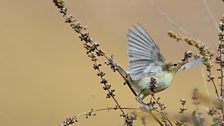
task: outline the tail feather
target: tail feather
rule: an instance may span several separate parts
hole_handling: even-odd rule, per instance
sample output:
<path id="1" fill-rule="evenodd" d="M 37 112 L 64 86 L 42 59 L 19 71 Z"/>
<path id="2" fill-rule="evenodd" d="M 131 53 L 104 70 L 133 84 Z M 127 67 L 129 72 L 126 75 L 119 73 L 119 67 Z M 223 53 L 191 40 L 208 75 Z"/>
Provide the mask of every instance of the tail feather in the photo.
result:
<path id="1" fill-rule="evenodd" d="M 117 64 L 117 70 L 119 73 L 123 78 L 132 92 L 135 96 L 137 96 L 136 92 L 134 90 L 131 86 L 130 82 L 132 81 L 130 76 L 129 75 L 126 71 L 127 70 L 122 69 L 124 68 L 122 67 L 121 66 Z"/>
<path id="2" fill-rule="evenodd" d="M 128 81 L 127 79 L 130 78 L 128 76 L 128 72 L 127 74 L 126 70 L 124 70 L 121 66 L 117 64 L 117 69 L 119 73 L 124 79 Z"/>

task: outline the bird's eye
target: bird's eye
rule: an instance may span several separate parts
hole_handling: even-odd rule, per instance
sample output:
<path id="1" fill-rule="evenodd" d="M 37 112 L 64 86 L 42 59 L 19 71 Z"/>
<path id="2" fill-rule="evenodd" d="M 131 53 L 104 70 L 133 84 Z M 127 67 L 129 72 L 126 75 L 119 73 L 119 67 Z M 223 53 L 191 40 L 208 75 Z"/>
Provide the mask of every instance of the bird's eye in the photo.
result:
<path id="1" fill-rule="evenodd" d="M 176 62 L 174 65 L 173 63 L 173 66 L 177 66 Z"/>

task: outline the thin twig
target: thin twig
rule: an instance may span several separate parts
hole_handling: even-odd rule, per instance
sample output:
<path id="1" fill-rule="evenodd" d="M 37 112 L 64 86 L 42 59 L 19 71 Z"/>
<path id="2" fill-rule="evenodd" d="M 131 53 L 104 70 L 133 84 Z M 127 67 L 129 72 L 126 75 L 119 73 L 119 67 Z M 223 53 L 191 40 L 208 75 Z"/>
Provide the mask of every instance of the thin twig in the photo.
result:
<path id="1" fill-rule="evenodd" d="M 125 124 L 126 122 L 128 126 L 132 126 L 132 121 L 133 123 L 134 118 L 125 113 L 121 106 L 115 97 L 114 92 L 116 90 L 109 88 L 112 86 L 107 84 L 109 82 L 102 76 L 106 75 L 99 69 L 99 66 L 97 62 L 97 57 L 98 57 L 102 56 L 106 58 L 108 62 L 108 64 L 115 72 L 116 70 L 115 65 L 110 63 L 114 59 L 108 57 L 105 52 L 98 48 L 99 46 L 99 44 L 94 42 L 93 41 L 89 34 L 86 30 L 86 28 L 71 15 L 68 15 L 67 11 L 68 9 L 66 8 L 63 0 L 53 0 L 53 2 L 65 19 L 65 23 L 66 23 L 70 24 L 70 26 L 75 32 L 79 34 L 79 37 L 81 41 L 84 41 L 84 46 L 87 51 L 87 53 L 86 54 L 92 59 L 90 60 L 94 62 L 94 70 L 98 70 L 98 74 L 97 74 L 101 79 L 101 84 L 103 84 L 103 89 L 107 91 L 107 98 L 112 98 L 116 104 L 116 108 L 120 110 L 122 114 L 121 114 L 125 119 Z M 96 57 L 95 55 L 96 53 Z"/>
<path id="2" fill-rule="evenodd" d="M 219 76 L 221 88 L 219 89 L 221 90 L 220 93 L 221 107 L 222 115 L 223 115 L 222 118 L 223 122 L 224 120 L 224 94 L 222 93 L 224 93 L 223 89 L 224 91 L 223 86 L 224 86 L 223 81 L 224 81 L 223 78 L 224 77 L 223 73 L 224 75 L 223 71 L 224 63 L 223 59 L 224 49 L 224 15 L 221 19 L 219 26 L 219 44 L 218 48 L 219 54 L 217 58 L 216 59 L 217 63 L 219 63 L 220 68 L 217 70 L 220 71 L 220 78 Z"/>
<path id="3" fill-rule="evenodd" d="M 215 91 L 217 98 L 219 98 L 219 95 L 218 90 L 213 77 L 210 76 L 212 76 L 211 71 L 208 72 L 209 80 L 211 81 Z"/>
<path id="4" fill-rule="evenodd" d="M 155 115 L 152 111 L 148 111 L 149 113 L 157 122 L 158 123 L 162 126 L 164 126 L 164 125 Z"/>
<path id="5" fill-rule="evenodd" d="M 166 108 L 163 103 L 160 103 L 159 101 L 160 97 L 159 99 L 154 96 L 156 95 L 151 95 L 152 98 L 159 107 L 160 109 L 160 113 L 162 117 L 162 120 L 166 123 L 167 120 L 168 122 L 171 126 L 173 126 L 171 122 L 168 118 L 168 117 L 161 114 L 166 114 L 165 109 Z M 149 113 L 152 115 L 153 117 L 153 113 Z M 156 121 L 158 120 L 156 119 L 155 119 Z"/>

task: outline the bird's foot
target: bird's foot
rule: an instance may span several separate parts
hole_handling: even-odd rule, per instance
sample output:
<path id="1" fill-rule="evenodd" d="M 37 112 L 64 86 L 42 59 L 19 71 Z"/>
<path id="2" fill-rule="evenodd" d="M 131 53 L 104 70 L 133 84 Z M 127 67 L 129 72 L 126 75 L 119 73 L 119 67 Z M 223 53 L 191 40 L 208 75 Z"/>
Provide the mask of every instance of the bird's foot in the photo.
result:
<path id="1" fill-rule="evenodd" d="M 140 107 L 145 109 L 148 110 L 153 110 L 154 109 L 153 105 L 149 103 L 150 104 L 143 103 L 145 102 L 141 101 L 143 100 L 138 97 L 136 97 L 136 100 L 140 103 Z"/>
<path id="2" fill-rule="evenodd" d="M 141 103 L 140 108 L 143 108 L 147 110 L 153 110 L 154 109 L 153 105 L 149 104 L 142 104 Z"/>

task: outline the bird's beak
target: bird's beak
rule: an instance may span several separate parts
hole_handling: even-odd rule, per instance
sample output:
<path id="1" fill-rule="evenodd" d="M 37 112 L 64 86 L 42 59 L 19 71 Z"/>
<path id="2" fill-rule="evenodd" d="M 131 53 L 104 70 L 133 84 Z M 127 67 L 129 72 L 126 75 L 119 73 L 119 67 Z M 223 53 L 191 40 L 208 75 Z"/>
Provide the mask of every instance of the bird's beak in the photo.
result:
<path id="1" fill-rule="evenodd" d="M 180 65 L 182 66 L 189 62 L 188 60 L 183 60 L 185 61 L 180 61 Z"/>

